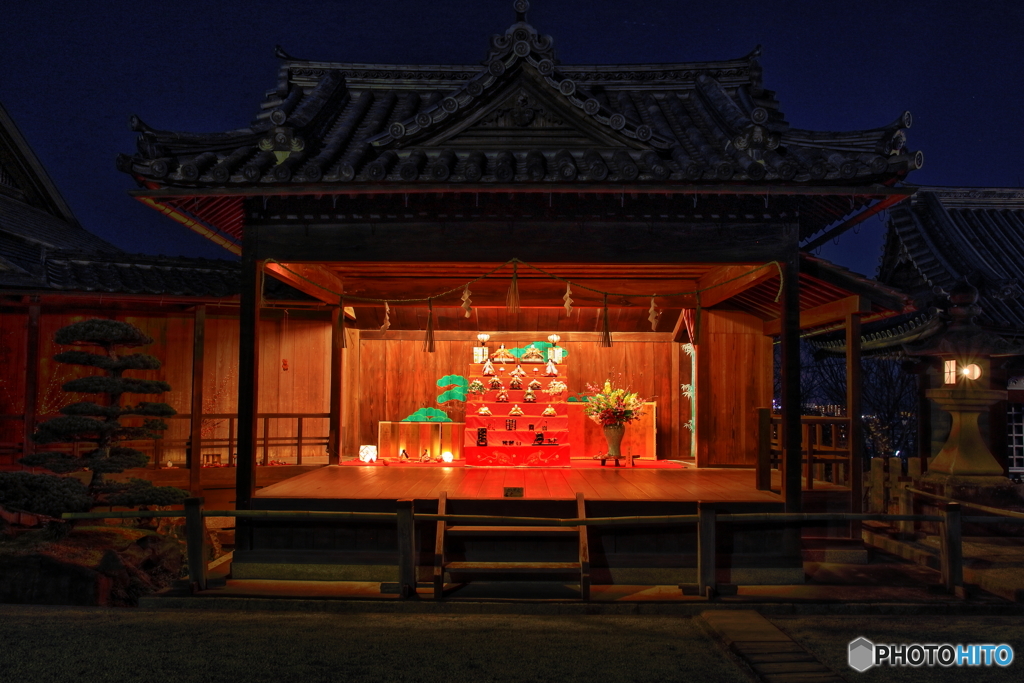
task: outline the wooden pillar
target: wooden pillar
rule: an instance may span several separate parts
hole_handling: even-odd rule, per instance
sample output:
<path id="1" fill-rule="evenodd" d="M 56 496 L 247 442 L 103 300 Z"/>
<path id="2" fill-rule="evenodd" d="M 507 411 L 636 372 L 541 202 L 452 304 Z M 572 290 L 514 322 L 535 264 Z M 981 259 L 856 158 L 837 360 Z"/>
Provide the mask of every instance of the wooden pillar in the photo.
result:
<path id="1" fill-rule="evenodd" d="M 846 409 L 850 422 L 849 430 L 850 463 L 851 512 L 858 513 L 863 511 L 863 439 L 862 406 L 861 325 L 860 314 L 854 313 L 847 316 L 846 325 Z M 852 521 L 851 529 L 851 538 L 860 539 L 860 521 Z"/>
<path id="2" fill-rule="evenodd" d="M 784 462 L 782 487 L 786 512 L 802 512 L 801 475 L 802 465 L 801 432 L 800 354 L 799 265 L 799 254 L 795 251 L 782 265 L 783 277 L 781 343 L 782 358 L 781 367 L 781 404 L 783 434 L 782 455 Z"/>
<path id="3" fill-rule="evenodd" d="M 345 314 L 342 305 L 332 309 L 331 324 L 330 388 L 328 465 L 339 465 L 343 441 L 343 383 L 345 332 L 343 323 Z"/>
<path id="4" fill-rule="evenodd" d="M 396 501 L 397 509 L 397 533 L 400 594 L 402 598 L 416 598 L 416 570 L 415 527 L 413 509 L 414 501 L 410 499 L 401 499 Z"/>
<path id="5" fill-rule="evenodd" d="M 189 576 L 189 582 L 193 593 L 207 589 L 206 536 L 206 528 L 202 513 L 202 507 L 205 500 L 201 497 L 192 497 L 184 500 L 184 505 L 186 525 L 186 539 Z"/>
<path id="6" fill-rule="evenodd" d="M 670 393 L 670 401 L 672 432 L 669 437 L 668 447 L 665 452 L 665 457 L 671 459 L 679 459 L 683 457 L 682 449 L 684 426 L 688 416 L 684 419 L 682 412 L 684 402 L 681 392 L 681 357 L 682 351 L 679 343 L 671 342 Z M 657 452 L 652 455 L 656 461 L 659 456 Z M 692 457 L 693 453 L 687 456 Z"/>
<path id="7" fill-rule="evenodd" d="M 717 590 L 716 573 L 716 509 L 710 504 L 698 501 L 698 591 L 700 595 L 709 599 L 713 598 Z"/>
<path id="8" fill-rule="evenodd" d="M 258 230 L 256 226 L 246 226 L 243 238 L 242 263 L 242 286 L 239 322 L 238 411 L 238 442 L 236 476 L 236 510 L 250 510 L 255 490 L 255 469 L 256 463 L 259 357 L 259 321 L 262 278 L 262 263 L 257 260 Z M 240 546 L 247 547 L 243 539 Z"/>
<path id="9" fill-rule="evenodd" d="M 932 432 L 931 409 L 931 403 L 926 394 L 927 390 L 931 388 L 932 380 L 932 371 L 929 363 L 923 362 L 917 373 L 917 449 L 921 464 L 922 470 L 926 469 L 928 462 L 932 455 L 931 448 Z"/>
<path id="10" fill-rule="evenodd" d="M 191 408 L 189 446 L 186 455 L 186 463 L 189 470 L 189 491 L 195 497 L 200 496 L 202 491 L 201 478 L 202 456 L 202 419 L 204 395 L 203 385 L 204 365 L 206 304 L 196 305 L 194 319 Z"/>
<path id="11" fill-rule="evenodd" d="M 25 369 L 24 413 L 22 452 L 23 457 L 28 456 L 33 452 L 32 437 L 35 428 L 38 396 L 40 344 L 39 333 L 39 327 L 41 308 L 36 298 L 28 309 Z"/>
<path id="12" fill-rule="evenodd" d="M 695 362 L 693 366 L 696 372 L 692 380 L 696 405 L 695 416 L 695 440 L 697 451 L 694 457 L 698 468 L 711 467 L 710 454 L 713 445 L 711 435 L 712 404 L 710 398 L 711 386 L 710 377 L 712 356 L 710 346 L 706 311 L 702 314 L 703 319 L 696 332 L 697 339 L 694 343 Z"/>

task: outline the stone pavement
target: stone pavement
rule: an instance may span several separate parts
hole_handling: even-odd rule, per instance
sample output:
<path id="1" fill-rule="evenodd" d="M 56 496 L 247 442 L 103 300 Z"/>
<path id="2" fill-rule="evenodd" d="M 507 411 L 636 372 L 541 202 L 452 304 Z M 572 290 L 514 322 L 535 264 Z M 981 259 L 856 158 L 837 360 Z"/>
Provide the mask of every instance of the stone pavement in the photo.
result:
<path id="1" fill-rule="evenodd" d="M 741 659 L 759 679 L 767 683 L 845 683 L 843 679 L 761 615 L 752 610 L 704 611 L 700 616 L 722 643 Z"/>

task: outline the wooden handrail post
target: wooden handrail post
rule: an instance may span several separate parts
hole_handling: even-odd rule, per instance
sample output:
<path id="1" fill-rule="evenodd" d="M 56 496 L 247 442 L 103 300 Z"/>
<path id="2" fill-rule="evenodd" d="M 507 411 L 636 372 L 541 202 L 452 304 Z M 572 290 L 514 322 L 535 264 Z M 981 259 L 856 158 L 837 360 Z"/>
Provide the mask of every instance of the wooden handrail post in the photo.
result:
<path id="1" fill-rule="evenodd" d="M 813 459 L 814 447 L 813 436 L 815 432 L 812 425 L 805 422 L 802 426 L 801 432 L 802 436 L 802 448 L 806 464 L 806 490 L 813 490 Z"/>
<path id="2" fill-rule="evenodd" d="M 199 590 L 207 590 L 207 570 L 205 546 L 206 536 L 206 531 L 202 513 L 203 497 L 193 497 L 185 500 L 184 504 L 186 528 L 187 557 L 189 572 L 189 579 L 192 592 Z"/>
<path id="3" fill-rule="evenodd" d="M 899 492 L 899 503 L 898 514 L 903 515 L 910 515 L 914 514 L 913 494 L 909 489 L 913 480 L 909 477 L 900 477 L 899 480 L 900 487 Z M 913 520 L 905 520 L 898 523 L 899 532 L 902 538 L 907 539 L 913 539 L 915 535 L 915 524 Z"/>
<path id="4" fill-rule="evenodd" d="M 263 449 L 262 462 L 263 466 L 269 466 L 269 449 L 270 439 L 269 434 L 270 418 L 264 415 L 263 420 Z"/>
<path id="5" fill-rule="evenodd" d="M 757 408 L 758 438 L 758 451 L 756 471 L 756 490 L 771 490 L 771 408 Z"/>
<path id="6" fill-rule="evenodd" d="M 717 588 L 716 579 L 716 510 L 712 506 L 702 502 L 698 502 L 698 590 L 701 595 L 710 598 L 714 597 Z"/>
<path id="7" fill-rule="evenodd" d="M 591 581 L 590 572 L 590 561 L 588 537 L 588 530 L 586 525 L 580 524 L 579 529 L 578 555 L 580 566 L 580 589 L 582 601 L 590 601 L 590 585 Z M 577 516 L 580 520 L 586 519 L 586 512 L 584 494 L 580 492 L 576 492 Z"/>
<path id="8" fill-rule="evenodd" d="M 963 596 L 962 540 L 961 517 L 961 507 L 959 503 L 947 502 L 942 507 L 941 565 L 942 580 L 947 592 Z"/>
<path id="9" fill-rule="evenodd" d="M 297 442 L 296 465 L 302 465 L 302 460 L 303 456 L 302 452 L 303 442 L 303 417 L 297 417 L 297 432 L 296 436 Z"/>
<path id="10" fill-rule="evenodd" d="M 400 594 L 402 598 L 416 597 L 416 565 L 415 542 L 415 527 L 413 513 L 413 499 L 402 499 L 397 501 L 397 534 Z"/>
<path id="11" fill-rule="evenodd" d="M 206 304 L 196 305 L 193 324 L 193 348 L 191 382 L 191 403 L 189 421 L 189 439 L 186 451 L 186 463 L 189 470 L 189 490 L 194 497 L 202 494 L 201 470 L 203 463 L 203 438 L 202 433 L 204 393 L 203 381 L 205 362 L 205 338 Z"/>
<path id="12" fill-rule="evenodd" d="M 235 417 L 228 417 L 228 462 L 229 466 L 235 464 Z"/>

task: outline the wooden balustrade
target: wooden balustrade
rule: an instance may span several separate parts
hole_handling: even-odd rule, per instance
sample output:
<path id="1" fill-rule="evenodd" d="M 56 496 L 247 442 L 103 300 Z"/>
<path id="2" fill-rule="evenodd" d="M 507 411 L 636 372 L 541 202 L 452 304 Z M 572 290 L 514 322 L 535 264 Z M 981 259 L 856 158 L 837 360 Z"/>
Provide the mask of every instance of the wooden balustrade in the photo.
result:
<path id="1" fill-rule="evenodd" d="M 826 465 L 831 465 L 831 483 L 851 486 L 851 474 L 850 421 L 848 417 L 821 416 L 801 416 L 801 448 L 805 490 L 813 490 L 814 480 L 826 481 Z M 778 469 L 784 473 L 784 461 L 782 453 L 782 417 L 771 413 L 770 409 L 762 408 L 758 411 L 758 430 L 757 489 L 769 490 L 771 480 L 771 469 Z"/>
<path id="2" fill-rule="evenodd" d="M 329 442 L 326 425 L 322 434 L 309 432 L 308 420 L 329 420 L 329 413 L 260 413 L 257 417 L 262 423 L 259 432 L 261 436 L 256 443 L 262 465 L 269 465 L 271 449 L 293 449 L 297 466 L 303 464 L 303 449 L 313 447 L 322 447 L 325 453 Z M 226 452 L 227 466 L 235 465 L 238 415 L 234 413 L 203 413 L 202 420 L 220 420 L 226 423 L 227 437 L 202 437 L 199 464 L 225 464 L 220 457 L 222 452 Z M 151 467 L 160 467 L 168 451 L 186 451 L 191 445 L 191 438 L 160 437 L 156 439 L 125 442 L 126 445 L 137 449 L 149 455 Z M 296 421 L 294 436 L 272 436 L 271 421 Z M 47 449 L 68 452 L 78 456 L 85 447 L 82 442 L 67 444 L 47 445 Z M 191 421 L 190 413 L 180 413 L 164 419 L 168 421 Z M 129 425 L 143 421 L 142 417 L 124 417 L 121 422 Z M 23 415 L 0 415 L 0 419 L 23 419 Z M 10 444 L 11 448 L 20 452 L 21 444 Z M 40 416 L 40 421 L 56 416 Z M 0 454 L 5 445 L 0 442 Z"/>

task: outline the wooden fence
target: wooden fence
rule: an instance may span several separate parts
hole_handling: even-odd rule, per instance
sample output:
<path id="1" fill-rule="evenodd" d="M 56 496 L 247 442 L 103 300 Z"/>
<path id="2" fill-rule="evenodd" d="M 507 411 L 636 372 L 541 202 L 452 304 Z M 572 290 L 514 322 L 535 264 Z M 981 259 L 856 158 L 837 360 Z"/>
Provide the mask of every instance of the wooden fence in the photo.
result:
<path id="1" fill-rule="evenodd" d="M 263 465 L 268 465 L 273 451 L 276 458 L 294 456 L 296 465 L 301 465 L 310 448 L 321 449 L 325 457 L 329 440 L 327 428 L 310 425 L 310 421 L 329 421 L 330 413 L 258 413 L 256 450 Z M 237 413 L 203 413 L 202 421 L 215 423 L 217 435 L 202 437 L 199 458 L 199 465 L 235 465 L 237 439 Z M 186 462 L 185 454 L 192 444 L 189 437 L 163 436 L 155 439 L 124 442 L 126 446 L 138 449 L 149 456 L 151 467 L 159 467 L 168 460 L 177 463 Z M 0 442 L 0 456 L 5 456 L 13 466 L 26 448 L 22 442 Z M 78 455 L 84 450 L 91 447 L 87 441 L 78 443 L 45 445 L 46 450 L 64 451 Z M 185 422 L 186 430 L 192 416 L 187 413 L 180 413 L 165 419 L 171 428 L 169 432 L 175 432 L 176 423 Z M 127 425 L 141 424 L 143 417 L 126 417 L 120 421 Z M 0 415 L 0 420 L 24 420 L 24 415 Z M 40 416 L 40 422 L 56 416 Z M 271 435 L 279 432 L 290 432 L 284 436 Z M 282 455 L 281 451 L 288 451 L 288 456 Z"/>
<path id="2" fill-rule="evenodd" d="M 203 498 L 191 498 L 185 501 L 185 511 L 144 511 L 65 513 L 63 519 L 185 517 L 191 583 L 195 591 L 207 589 L 204 517 L 230 517 L 261 520 L 300 519 L 339 522 L 394 521 L 398 530 L 398 557 L 401 594 L 405 597 L 416 596 L 415 523 L 442 523 L 466 525 L 582 526 L 639 526 L 697 524 L 698 592 L 710 600 L 718 593 L 715 569 L 717 528 L 719 524 L 740 523 L 799 529 L 803 522 L 841 521 L 924 522 L 940 523 L 942 531 L 941 558 L 942 582 L 948 592 L 963 596 L 961 513 L 961 502 L 943 501 L 939 515 L 856 513 L 763 513 L 719 514 L 712 504 L 699 503 L 696 515 L 554 518 L 436 514 L 415 514 L 409 500 L 397 501 L 396 512 L 351 512 L 228 510 L 207 511 L 202 508 Z"/>

